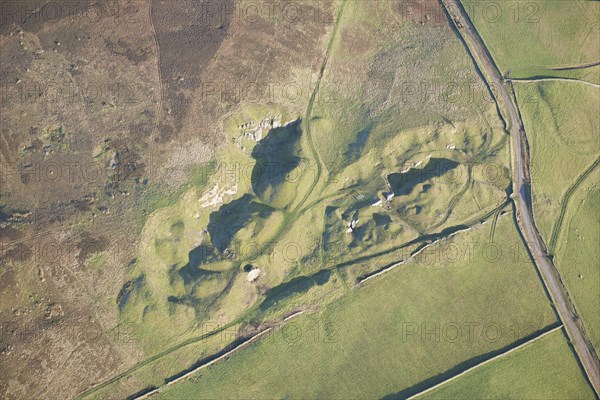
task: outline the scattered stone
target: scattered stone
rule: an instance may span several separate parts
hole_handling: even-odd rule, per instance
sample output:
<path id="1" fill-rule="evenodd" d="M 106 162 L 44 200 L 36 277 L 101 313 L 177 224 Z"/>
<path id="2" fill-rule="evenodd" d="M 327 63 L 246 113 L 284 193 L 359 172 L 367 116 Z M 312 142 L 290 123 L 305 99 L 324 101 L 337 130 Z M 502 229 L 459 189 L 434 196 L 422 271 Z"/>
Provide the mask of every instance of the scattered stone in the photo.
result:
<path id="1" fill-rule="evenodd" d="M 62 317 L 64 313 L 60 304 L 55 303 L 51 303 L 46 307 L 45 314 L 45 319 L 50 320 L 50 319 L 54 319 Z"/>
<path id="2" fill-rule="evenodd" d="M 371 205 L 373 207 L 381 206 L 382 205 L 382 201 L 380 198 L 379 200 Z"/>
<path id="3" fill-rule="evenodd" d="M 111 159 L 109 164 L 109 168 L 114 170 L 114 169 L 118 168 L 119 164 L 118 158 L 118 154 L 116 152 Z"/>
<path id="4" fill-rule="evenodd" d="M 257 268 L 256 268 L 254 269 L 253 269 L 248 273 L 247 280 L 249 282 L 254 282 L 258 277 L 261 271 Z"/>
<path id="5" fill-rule="evenodd" d="M 346 233 L 353 233 L 360 219 L 353 217 L 351 221 L 348 223 L 348 227 L 346 231 Z"/>

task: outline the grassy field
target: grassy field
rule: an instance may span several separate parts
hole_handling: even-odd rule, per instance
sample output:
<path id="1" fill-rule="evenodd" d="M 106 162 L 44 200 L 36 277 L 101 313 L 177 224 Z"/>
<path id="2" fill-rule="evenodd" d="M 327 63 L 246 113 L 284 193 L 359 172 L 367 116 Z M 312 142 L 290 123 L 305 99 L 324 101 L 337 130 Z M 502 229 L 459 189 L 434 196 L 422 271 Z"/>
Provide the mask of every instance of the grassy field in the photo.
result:
<path id="1" fill-rule="evenodd" d="M 600 271 L 598 267 L 600 263 L 600 251 L 598 245 L 598 239 L 600 235 L 600 191 L 598 184 L 600 177 L 600 172 L 597 168 L 581 185 L 576 193 L 570 200 L 558 241 L 555 262 L 583 320 L 589 335 L 596 349 L 600 349 L 600 316 L 598 312 L 600 305 Z"/>
<path id="2" fill-rule="evenodd" d="M 568 344 L 567 338 L 561 330 L 550 334 L 506 356 L 474 370 L 430 392 L 418 397 L 419 400 L 476 398 L 478 399 L 595 399 L 594 394 L 584 376 L 573 351 Z"/>
<path id="3" fill-rule="evenodd" d="M 595 112 L 600 106 L 600 90 L 579 84 L 562 82 L 516 83 L 517 97 L 528 137 L 531 155 L 531 167 L 534 209 L 537 225 L 547 244 L 551 237 L 553 227 L 559 215 L 564 196 L 570 186 L 575 183 L 581 173 L 594 162 L 597 156 L 598 142 L 600 135 L 600 129 Z"/>
<path id="4" fill-rule="evenodd" d="M 551 253 L 555 255 L 555 263 L 583 320 L 591 340 L 597 349 L 600 345 L 600 319 L 597 312 L 600 293 L 598 264 L 599 260 L 597 241 L 600 236 L 597 193 L 598 171 L 591 170 L 598 157 L 600 130 L 595 112 L 600 106 L 600 90 L 575 83 L 560 82 L 516 83 L 517 95 L 530 145 L 534 213 L 537 225 Z M 586 178 L 586 171 L 592 171 Z"/>
<path id="5" fill-rule="evenodd" d="M 317 313 L 302 315 L 274 332 L 271 336 L 181 383 L 165 389 L 160 398 L 170 399 L 193 398 L 374 398 L 396 393 L 403 395 L 417 392 L 432 381 L 422 383 L 432 377 L 440 379 L 478 361 L 479 357 L 502 348 L 556 321 L 533 267 L 523 252 L 522 244 L 514 241 L 517 236 L 511 217 L 501 217 L 496 228 L 495 242 L 502 255 L 496 261 L 484 244 L 489 240 L 489 224 L 446 241 L 447 247 L 423 253 L 413 262 L 395 269 L 345 296 Z M 450 249 L 472 249 L 472 256 L 450 256 Z M 522 258 L 514 260 L 515 254 Z"/>
<path id="6" fill-rule="evenodd" d="M 509 71 L 512 77 L 524 77 L 537 75 L 540 68 L 547 68 L 585 64 L 598 61 L 597 49 L 600 45 L 599 26 L 597 22 L 600 15 L 600 3 L 581 0 L 568 1 L 568 5 L 562 0 L 550 0 L 546 1 L 516 2 L 503 2 L 469 1 L 465 7 L 469 15 L 492 54 L 502 73 Z"/>

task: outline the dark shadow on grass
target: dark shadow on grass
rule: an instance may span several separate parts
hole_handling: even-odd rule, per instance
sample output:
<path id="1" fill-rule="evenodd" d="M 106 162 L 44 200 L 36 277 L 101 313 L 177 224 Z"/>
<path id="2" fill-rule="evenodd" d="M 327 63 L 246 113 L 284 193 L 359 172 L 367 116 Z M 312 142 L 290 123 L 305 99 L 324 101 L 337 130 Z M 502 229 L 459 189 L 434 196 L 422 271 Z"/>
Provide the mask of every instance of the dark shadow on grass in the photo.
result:
<path id="1" fill-rule="evenodd" d="M 209 279 L 215 275 L 219 275 L 219 272 L 207 270 L 200 267 L 202 266 L 219 260 L 220 258 L 213 247 L 204 244 L 195 248 L 189 252 L 189 262 L 178 271 L 183 279 L 185 284 L 191 284 L 198 281 L 200 279 Z"/>
<path id="2" fill-rule="evenodd" d="M 126 396 L 126 400 L 132 400 L 137 399 L 157 389 L 157 387 L 153 385 L 145 388 L 127 397 Z"/>
<path id="3" fill-rule="evenodd" d="M 300 165 L 301 161 L 300 152 L 301 154 L 300 141 L 301 134 L 300 125 L 301 120 L 297 120 L 287 126 L 271 129 L 267 136 L 258 142 L 251 153 L 252 157 L 256 159 L 256 163 L 252 170 L 251 179 L 252 188 L 255 194 L 261 199 L 266 202 L 271 202 L 282 184 L 286 182 L 290 173 Z"/>
<path id="4" fill-rule="evenodd" d="M 421 168 L 413 168 L 404 173 L 393 173 L 388 175 L 387 178 L 392 191 L 397 196 L 409 195 L 417 185 L 424 183 L 432 179 L 443 175 L 459 166 L 457 162 L 452 160 L 441 158 L 432 158 Z"/>
<path id="5" fill-rule="evenodd" d="M 246 194 L 239 198 L 221 206 L 218 211 L 212 212 L 209 217 L 209 222 L 207 228 L 213 245 L 221 254 L 229 246 L 234 236 L 249 223 L 253 220 L 265 219 L 273 212 L 272 208 L 266 205 L 255 202 L 250 194 Z"/>
<path id="6" fill-rule="evenodd" d="M 300 293 L 305 293 L 311 288 L 317 285 L 320 286 L 328 282 L 331 276 L 331 270 L 325 269 L 309 276 L 301 276 L 293 279 L 287 282 L 277 286 L 267 291 L 265 295 L 265 299 L 260 306 L 260 311 L 263 312 L 272 307 L 276 306 L 281 301 Z"/>

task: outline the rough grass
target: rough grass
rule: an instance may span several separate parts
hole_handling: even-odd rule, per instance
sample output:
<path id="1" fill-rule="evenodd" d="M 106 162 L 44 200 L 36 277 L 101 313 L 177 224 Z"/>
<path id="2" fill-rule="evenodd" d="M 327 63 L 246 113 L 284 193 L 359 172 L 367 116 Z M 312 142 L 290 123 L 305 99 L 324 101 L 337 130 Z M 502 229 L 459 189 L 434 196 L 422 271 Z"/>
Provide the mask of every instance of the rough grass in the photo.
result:
<path id="1" fill-rule="evenodd" d="M 214 354 L 235 340 L 237 335 L 239 335 L 238 326 L 233 326 L 220 333 L 184 347 L 165 356 L 156 361 L 143 366 L 127 374 L 121 379 L 109 384 L 82 398 L 88 400 L 101 400 L 123 399 L 151 386 L 161 386 L 166 378 L 172 377 L 189 368 L 196 362 Z M 208 322 L 201 328 L 205 331 L 212 330 L 219 325 L 214 322 Z"/>
<path id="2" fill-rule="evenodd" d="M 426 253 L 415 262 L 395 269 L 325 308 L 321 313 L 301 316 L 285 325 L 270 337 L 234 355 L 186 381 L 164 390 L 162 399 L 199 398 L 375 398 L 394 393 L 418 392 L 420 382 L 451 370 L 462 363 L 503 347 L 554 322 L 555 318 L 533 267 L 526 257 L 517 262 L 511 258 L 512 251 L 522 255 L 522 243 L 513 241 L 518 237 L 511 218 L 503 218 L 498 222 L 496 241 L 503 253 L 502 261 L 487 262 L 481 250 L 487 239 L 488 229 L 476 229 L 448 243 L 459 247 L 474 243 L 473 260 L 461 256 L 452 263 L 446 256 L 436 262 L 436 254 L 448 254 L 443 251 Z M 468 324 L 474 327 L 471 336 L 467 330 Z"/>
<path id="3" fill-rule="evenodd" d="M 370 149 L 385 150 L 388 140 L 398 136 L 404 131 L 420 127 L 462 122 L 470 120 L 485 126 L 484 116 L 493 112 L 493 106 L 463 47 L 453 34 L 445 20 L 440 23 L 428 22 L 422 25 L 410 20 L 394 7 L 394 2 L 371 2 L 349 1 L 339 27 L 339 33 L 333 44 L 328 66 L 324 73 L 322 85 L 323 96 L 318 97 L 314 109 L 313 134 L 323 161 L 330 174 L 336 175 Z M 498 122 L 492 118 L 494 127 Z"/>
<path id="4" fill-rule="evenodd" d="M 575 355 L 562 331 L 558 331 L 548 335 L 504 357 L 476 369 L 448 383 L 433 391 L 418 397 L 419 400 L 432 399 L 462 399 L 466 398 L 485 399 L 595 399 L 594 395 L 582 372 Z"/>

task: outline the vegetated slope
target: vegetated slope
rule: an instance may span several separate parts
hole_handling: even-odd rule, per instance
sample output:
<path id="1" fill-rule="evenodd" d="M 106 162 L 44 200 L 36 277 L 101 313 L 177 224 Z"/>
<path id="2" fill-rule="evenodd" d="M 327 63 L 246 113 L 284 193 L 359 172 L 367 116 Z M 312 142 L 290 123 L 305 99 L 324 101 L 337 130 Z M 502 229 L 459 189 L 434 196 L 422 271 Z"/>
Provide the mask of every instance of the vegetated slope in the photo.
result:
<path id="1" fill-rule="evenodd" d="M 345 18 L 340 23 L 339 34 L 333 45 L 329 68 L 324 73 L 322 94 L 315 103 L 313 127 L 315 139 L 327 172 L 331 175 L 336 175 L 370 149 L 377 149 L 386 153 L 394 148 L 386 147 L 388 139 L 401 135 L 403 131 L 423 127 L 434 128 L 422 133 L 424 142 L 435 131 L 435 127 L 470 121 L 491 129 L 498 127 L 493 102 L 460 43 L 454 36 L 442 12 L 429 18 L 419 13 L 405 15 L 407 9 L 399 4 L 348 2 Z"/>
<path id="2" fill-rule="evenodd" d="M 207 190 L 189 189 L 179 201 L 153 214 L 144 228 L 138 260 L 129 269 L 131 281 L 124 286 L 120 303 L 121 318 L 134 326 L 149 353 L 169 352 L 180 342 L 198 337 L 203 322 L 215 320 L 226 324 L 245 323 L 252 325 L 269 322 L 295 310 L 320 307 L 342 296 L 363 276 L 401 259 L 415 249 L 449 233 L 476 225 L 505 206 L 510 185 L 506 136 L 502 131 L 488 92 L 468 62 L 467 56 L 443 19 L 431 21 L 406 19 L 391 3 L 380 3 L 375 20 L 364 3 L 349 1 L 347 12 L 340 17 L 339 36 L 331 36 L 331 53 L 323 75 L 323 83 L 310 99 L 316 99 L 311 121 L 293 114 L 294 107 L 247 104 L 234 108 L 221 124 L 227 141 L 216 156 L 218 165 L 207 181 Z M 369 32 L 368 39 L 373 45 L 361 47 L 354 70 L 366 71 L 347 86 L 348 75 L 344 66 L 357 34 L 357 25 Z M 356 93 L 367 93 L 368 115 L 352 116 L 366 119 L 372 128 L 368 131 L 343 122 L 361 100 Z M 395 90 L 384 84 L 370 85 L 374 75 L 391 79 Z M 322 157 L 326 171 L 315 184 L 315 168 Z M 459 87 L 443 84 L 447 79 L 460 76 Z M 306 130 L 309 126 L 316 144 L 314 153 Z M 390 27 L 387 22 L 396 23 L 389 35 L 380 34 Z M 434 61 L 429 59 L 431 48 L 436 48 Z M 281 140 L 290 145 L 280 149 Z"/>
<path id="3" fill-rule="evenodd" d="M 142 283 L 126 285 L 120 308 L 124 319 L 135 323 L 141 331 L 168 346 L 171 335 L 192 335 L 199 320 L 218 316 L 228 323 L 237 319 L 267 292 L 296 278 L 307 277 L 335 264 L 403 244 L 422 234 L 435 233 L 473 219 L 473 208 L 481 217 L 505 202 L 509 183 L 506 137 L 501 133 L 492 103 L 465 95 L 470 91 L 462 87 L 458 94 L 446 87 L 422 98 L 414 93 L 416 104 L 405 96 L 403 80 L 411 76 L 411 85 L 421 88 L 419 80 L 438 86 L 455 71 L 484 99 L 488 94 L 466 61 L 452 55 L 457 51 L 464 53 L 445 22 L 405 20 L 403 15 L 389 3 L 379 4 L 377 17 L 374 21 L 365 4 L 349 1 L 347 13 L 340 17 L 338 35 L 330 37 L 331 53 L 325 65 L 324 83 L 311 98 L 316 99 L 314 119 L 286 124 L 291 117 L 285 106 L 268 107 L 246 104 L 234 110 L 222 124 L 228 142 L 217 155 L 219 167 L 208 181 L 208 191 L 189 190 L 180 202 L 155 214 L 142 233 L 142 252 L 130 270 L 131 281 Z M 373 117 L 366 118 L 374 129 L 369 133 L 342 124 L 343 118 L 336 110 L 350 111 L 344 98 L 336 95 L 328 102 L 332 87 L 344 91 L 347 75 L 339 69 L 347 58 L 357 29 L 355 23 L 368 30 L 373 47 L 362 47 L 358 63 L 392 78 L 399 85 L 393 94 L 386 85 L 369 86 L 369 74 L 359 76 L 360 91 L 367 90 Z M 317 155 L 325 154 L 326 172 L 314 186 L 315 166 L 319 163 L 304 132 L 309 125 L 315 137 Z M 404 181 L 405 169 L 412 170 L 410 184 L 416 190 L 391 192 L 388 175 L 399 177 L 394 184 Z M 255 283 L 249 283 L 241 267 L 251 263 L 261 271 Z M 418 76 L 404 75 L 406 67 L 416 61 L 429 68 Z M 380 34 L 389 19 L 402 27 L 387 36 Z M 430 62 L 423 40 L 431 41 L 437 58 Z M 327 148 L 336 142 L 345 149 L 340 153 L 328 153 Z M 413 104 L 398 117 L 393 116 L 407 104 Z M 336 168 L 326 166 L 331 157 L 335 157 Z M 321 123 L 335 123 L 334 133 Z M 449 160 L 428 164 L 428 158 Z M 486 171 L 491 164 L 495 172 L 490 177 Z M 445 101 L 450 94 L 455 95 L 450 105 Z M 308 194 L 306 203 L 295 203 Z M 415 119 L 401 122 L 413 114 Z M 427 110 L 422 116 L 414 111 Z M 410 43 L 404 51 L 401 43 Z"/>
<path id="4" fill-rule="evenodd" d="M 340 17 L 339 36 L 332 35 L 330 59 L 314 63 L 324 67 L 321 89 L 302 97 L 298 104 L 316 98 L 312 117 L 294 131 L 272 125 L 282 105 L 257 106 L 222 98 L 217 103 L 229 112 L 216 130 L 222 129 L 226 144 L 217 155 L 221 169 L 209 177 L 207 190 L 191 189 L 180 200 L 152 216 L 145 227 L 139 257 L 129 268 L 131 278 L 119 299 L 122 320 L 133 323 L 151 354 L 198 335 L 202 322 L 213 319 L 226 324 L 264 322 L 295 309 L 323 306 L 348 292 L 356 273 L 342 274 L 336 266 L 360 257 L 366 272 L 379 268 L 377 254 L 409 241 L 486 216 L 505 201 L 509 185 L 506 143 L 489 96 L 445 20 L 410 19 L 386 2 L 377 5 L 374 13 L 364 2 L 348 2 L 348 18 Z M 231 373 L 254 370 L 250 385 L 238 385 L 224 388 L 206 387 L 226 396 L 225 390 L 254 390 L 252 384 L 261 385 L 273 357 L 280 366 L 295 365 L 320 386 L 290 387 L 307 396 L 322 397 L 326 381 L 339 383 L 339 389 L 361 394 L 365 387 L 376 395 L 415 391 L 435 374 L 450 374 L 458 363 L 508 344 L 553 321 L 533 270 L 522 267 L 511 255 L 531 268 L 519 242 L 506 244 L 506 237 L 517 237 L 500 219 L 497 230 L 483 234 L 507 245 L 500 247 L 508 266 L 494 262 L 480 269 L 484 255 L 456 268 L 457 263 L 426 251 L 419 263 L 397 269 L 391 283 L 374 281 L 386 289 L 368 298 L 354 293 L 315 317 L 302 317 L 299 323 L 321 318 L 340 308 L 345 316 L 341 323 L 350 335 L 340 348 L 309 344 L 298 350 L 281 345 L 266 357 L 255 353 L 269 344 L 260 344 L 223 364 L 236 366 Z M 391 375 L 360 377 L 361 369 L 346 370 L 337 356 L 341 350 L 358 360 L 376 363 L 384 359 L 392 372 L 431 355 L 422 340 L 398 344 L 389 332 L 425 317 L 430 310 L 441 310 L 437 318 L 449 325 L 446 315 L 465 312 L 462 322 L 479 321 L 501 324 L 503 332 L 516 321 L 519 333 L 492 342 L 480 341 L 473 352 L 460 346 L 411 376 L 392 381 Z M 313 186 L 310 169 L 301 169 L 302 162 L 319 163 L 322 157 L 327 173 Z M 389 316 L 406 316 L 406 321 L 375 319 L 365 326 L 359 310 L 374 318 L 383 303 Z M 215 386 L 231 372 L 219 364 L 207 372 Z M 260 142 L 246 127 L 264 123 L 270 127 Z M 265 177 L 263 168 L 285 162 L 292 166 Z M 253 172 L 248 180 L 235 168 L 241 164 Z M 309 361 L 321 353 L 328 355 L 317 367 Z M 290 180 L 287 172 L 300 171 L 300 181 Z M 275 388 L 282 378 L 276 375 L 267 377 Z M 303 134 L 310 125 L 314 147 Z M 404 352 L 391 361 L 389 348 Z M 458 77 L 460 90 L 445 83 Z M 301 77 L 301 88 L 310 88 L 306 75 Z M 388 302 L 395 289 L 403 296 Z M 289 111 L 281 121 L 298 118 Z M 529 315 L 542 315 L 529 326 Z M 331 340 L 331 328 L 324 328 L 324 336 Z M 296 104 L 286 108 L 295 111 L 304 107 Z M 249 270 L 261 273 L 250 280 Z M 448 346 L 438 343 L 438 351 Z M 505 305 L 497 311 L 496 302 Z M 291 146 L 277 149 L 284 142 Z"/>

